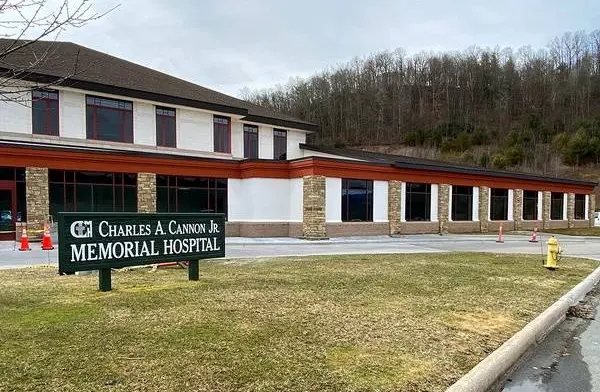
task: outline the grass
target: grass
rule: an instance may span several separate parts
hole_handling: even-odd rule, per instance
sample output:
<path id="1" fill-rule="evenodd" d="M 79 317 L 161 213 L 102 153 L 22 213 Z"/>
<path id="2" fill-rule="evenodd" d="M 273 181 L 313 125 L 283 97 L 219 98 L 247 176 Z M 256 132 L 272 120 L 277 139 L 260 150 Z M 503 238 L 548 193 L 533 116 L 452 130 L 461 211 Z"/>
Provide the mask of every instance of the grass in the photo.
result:
<path id="1" fill-rule="evenodd" d="M 600 227 L 589 227 L 585 228 L 575 228 L 553 229 L 546 229 L 543 231 L 547 233 L 568 235 L 577 236 L 600 236 Z"/>
<path id="2" fill-rule="evenodd" d="M 484 254 L 418 254 L 345 256 L 201 263 L 201 282 L 188 282 L 184 270 L 168 269 L 152 273 L 142 270 L 113 273 L 113 292 L 98 293 L 96 276 L 57 276 L 54 269 L 44 268 L 0 271 L 0 391 L 411 391 L 442 391 L 594 269 L 598 263 L 587 260 L 564 259 L 558 272 L 542 269 L 540 257 Z"/>

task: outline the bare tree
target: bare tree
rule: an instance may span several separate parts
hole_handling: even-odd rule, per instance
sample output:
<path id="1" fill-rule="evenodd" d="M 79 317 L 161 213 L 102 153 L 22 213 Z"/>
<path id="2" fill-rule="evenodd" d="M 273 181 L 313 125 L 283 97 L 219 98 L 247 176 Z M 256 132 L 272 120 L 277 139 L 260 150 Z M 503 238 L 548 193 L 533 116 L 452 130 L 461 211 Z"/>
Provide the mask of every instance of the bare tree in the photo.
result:
<path id="1" fill-rule="evenodd" d="M 116 8 L 117 6 L 102 12 L 95 11 L 92 7 L 92 3 L 88 0 L 0 0 L 0 101 L 9 101 L 27 104 L 30 98 L 29 92 L 32 86 L 23 80 L 44 63 L 55 49 L 55 45 L 36 45 L 40 41 L 56 41 L 60 34 L 67 29 L 80 28 L 92 21 L 99 19 Z M 78 62 L 76 58 L 71 60 L 73 67 L 69 71 L 46 84 L 50 86 L 59 84 L 81 71 L 78 67 Z M 26 50 L 30 51 L 31 55 L 26 62 L 15 61 L 15 55 Z"/>

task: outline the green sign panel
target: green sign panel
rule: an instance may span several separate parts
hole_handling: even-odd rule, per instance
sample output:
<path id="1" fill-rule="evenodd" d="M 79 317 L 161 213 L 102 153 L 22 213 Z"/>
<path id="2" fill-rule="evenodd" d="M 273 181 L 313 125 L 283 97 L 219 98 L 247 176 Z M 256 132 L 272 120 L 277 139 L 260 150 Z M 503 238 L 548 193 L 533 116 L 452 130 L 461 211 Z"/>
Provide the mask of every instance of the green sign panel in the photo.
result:
<path id="1" fill-rule="evenodd" d="M 223 214 L 182 214 L 159 213 L 153 214 L 139 213 L 60 213 L 58 223 L 59 273 L 70 273 L 78 271 L 101 270 L 100 282 L 102 287 L 103 275 L 112 268 L 176 261 L 190 261 L 190 279 L 199 259 L 225 257 L 225 219 Z M 110 274 L 107 279 L 110 287 Z"/>

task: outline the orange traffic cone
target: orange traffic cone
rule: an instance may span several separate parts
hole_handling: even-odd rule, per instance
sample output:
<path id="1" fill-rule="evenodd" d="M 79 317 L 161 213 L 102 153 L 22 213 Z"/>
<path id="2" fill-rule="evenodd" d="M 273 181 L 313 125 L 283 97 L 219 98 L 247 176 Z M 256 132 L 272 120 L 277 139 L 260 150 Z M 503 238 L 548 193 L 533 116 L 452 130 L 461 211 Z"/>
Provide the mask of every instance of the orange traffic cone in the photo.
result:
<path id="1" fill-rule="evenodd" d="M 537 243 L 538 241 L 537 237 L 538 227 L 536 226 L 533 231 L 531 239 L 528 241 L 532 243 Z"/>
<path id="2" fill-rule="evenodd" d="M 20 245 L 19 251 L 30 251 L 31 249 L 29 245 L 29 243 L 27 233 L 25 225 L 22 230 L 21 244 Z"/>
<path id="3" fill-rule="evenodd" d="M 44 232 L 42 240 L 42 250 L 52 250 L 54 249 L 47 225 L 45 223 L 44 228 Z"/>
<path id="4" fill-rule="evenodd" d="M 504 243 L 503 236 L 503 224 L 500 224 L 498 235 L 498 239 L 495 241 L 498 243 Z"/>

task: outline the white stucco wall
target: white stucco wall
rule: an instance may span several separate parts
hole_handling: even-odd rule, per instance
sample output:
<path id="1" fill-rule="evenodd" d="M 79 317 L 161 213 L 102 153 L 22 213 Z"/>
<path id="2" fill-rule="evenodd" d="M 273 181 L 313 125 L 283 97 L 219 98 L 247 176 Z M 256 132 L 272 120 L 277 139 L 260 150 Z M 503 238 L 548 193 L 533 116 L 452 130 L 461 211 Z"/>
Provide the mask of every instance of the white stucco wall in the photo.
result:
<path id="1" fill-rule="evenodd" d="M 239 158 L 243 158 L 244 153 L 243 132 L 243 123 L 234 121 L 231 128 L 232 146 L 231 152 L 233 157 Z M 212 132 L 214 138 L 214 130 L 210 131 Z"/>
<path id="2" fill-rule="evenodd" d="M 60 125 L 59 136 L 69 138 L 82 139 L 86 139 L 86 113 L 85 94 L 71 91 L 61 91 L 59 93 L 59 121 Z"/>
<path id="3" fill-rule="evenodd" d="M 288 222 L 293 221 L 297 222 L 302 220 L 302 179 L 283 179 L 252 178 L 248 179 L 228 179 L 228 221 L 261 222 Z"/>
<path id="4" fill-rule="evenodd" d="M 438 200 L 439 188 L 438 184 L 431 184 L 431 211 L 430 220 L 433 221 L 438 221 Z"/>
<path id="5" fill-rule="evenodd" d="M 388 181 L 374 181 L 373 186 L 373 222 L 388 222 Z"/>
<path id="6" fill-rule="evenodd" d="M 326 178 L 326 222 L 341 222 L 342 216 L 341 206 L 342 194 L 342 182 L 341 178 Z"/>
<path id="7" fill-rule="evenodd" d="M 406 222 L 406 182 L 402 181 L 401 184 L 401 201 L 400 205 L 401 213 L 401 222 Z"/>
<path id="8" fill-rule="evenodd" d="M 478 187 L 473 187 L 473 195 L 472 216 L 472 220 L 475 221 L 479 221 L 479 202 L 480 188 Z"/>
<path id="9" fill-rule="evenodd" d="M 183 148 L 191 150 L 208 151 L 214 151 L 213 124 L 213 114 L 190 110 L 182 109 L 178 110 L 177 125 L 177 146 Z"/>
<path id="10" fill-rule="evenodd" d="M 26 106 L 16 102 L 6 101 L 0 101 L 0 131 L 7 132 L 11 132 L 25 134 L 32 134 L 32 110 L 30 106 Z M 23 97 L 23 99 L 31 101 L 31 93 L 26 93 Z"/>
<path id="11" fill-rule="evenodd" d="M 136 102 L 133 106 L 133 119 L 134 139 L 134 143 L 143 145 L 156 146 L 156 123 L 155 106 L 151 104 L 143 102 Z M 176 113 L 176 119 L 178 114 Z"/>
<path id="12" fill-rule="evenodd" d="M 301 143 L 305 143 L 306 139 L 306 133 L 300 131 L 288 130 L 287 133 L 287 159 L 293 159 L 300 158 L 304 156 L 303 150 L 301 150 L 299 146 Z"/>
<path id="13" fill-rule="evenodd" d="M 589 195 L 585 195 L 585 219 L 588 219 L 589 215 Z"/>
<path id="14" fill-rule="evenodd" d="M 259 126 L 259 159 L 273 159 L 274 145 L 273 127 Z"/>
<path id="15" fill-rule="evenodd" d="M 513 208 L 514 204 L 514 190 L 509 188 L 508 193 L 508 205 L 507 220 L 510 221 L 514 220 L 514 212 Z"/>
<path id="16" fill-rule="evenodd" d="M 290 180 L 290 199 L 289 197 L 290 204 L 290 213 L 289 218 L 290 222 L 302 222 L 303 218 L 303 178 L 295 178 Z"/>

